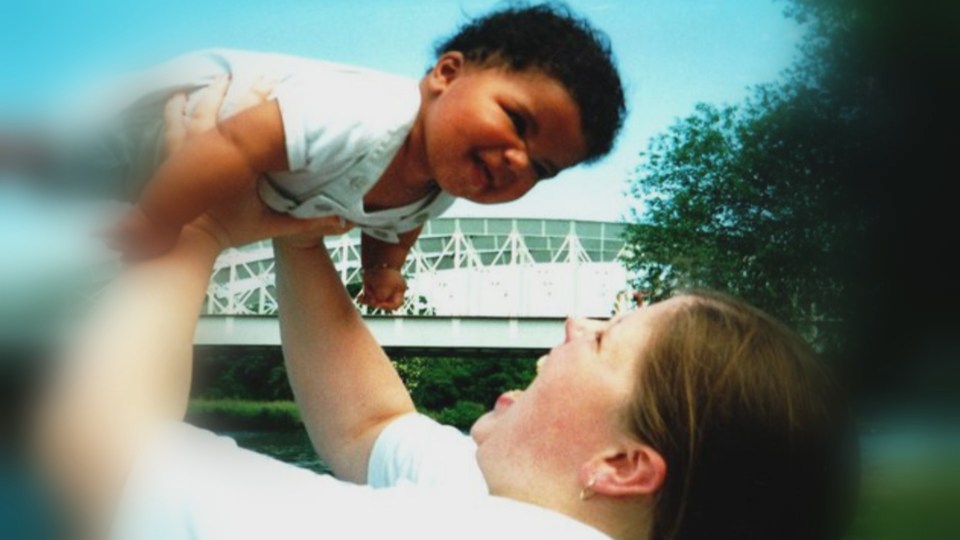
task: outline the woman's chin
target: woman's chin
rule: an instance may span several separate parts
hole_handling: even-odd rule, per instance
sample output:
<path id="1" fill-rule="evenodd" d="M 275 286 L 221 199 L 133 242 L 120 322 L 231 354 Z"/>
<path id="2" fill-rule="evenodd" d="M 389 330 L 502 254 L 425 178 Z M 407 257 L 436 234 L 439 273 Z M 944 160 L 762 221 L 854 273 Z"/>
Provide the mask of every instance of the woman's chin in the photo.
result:
<path id="1" fill-rule="evenodd" d="M 493 417 L 494 411 L 488 411 L 476 420 L 470 428 L 470 435 L 477 444 L 481 444 L 486 438 L 495 423 L 495 419 Z"/>

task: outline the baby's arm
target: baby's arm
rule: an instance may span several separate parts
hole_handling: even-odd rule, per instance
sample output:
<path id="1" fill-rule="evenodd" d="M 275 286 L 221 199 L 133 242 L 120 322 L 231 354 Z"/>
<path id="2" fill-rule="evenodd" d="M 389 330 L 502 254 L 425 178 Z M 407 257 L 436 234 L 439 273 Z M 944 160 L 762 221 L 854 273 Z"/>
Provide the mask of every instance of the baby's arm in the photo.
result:
<path id="1" fill-rule="evenodd" d="M 256 179 L 264 172 L 287 170 L 288 166 L 282 120 L 277 102 L 272 100 L 249 108 L 219 123 L 212 129 L 198 135 L 172 154 L 161 166 L 144 191 L 137 207 L 110 233 L 112 244 L 130 257 L 147 257 L 157 255 L 171 248 L 182 227 L 224 198 L 254 187 Z"/>
<path id="2" fill-rule="evenodd" d="M 422 229 L 422 226 L 407 232 L 399 234 L 399 242 L 395 244 L 385 242 L 364 234 L 361 237 L 361 259 L 363 271 L 363 291 L 360 298 L 360 302 L 369 306 L 389 310 L 394 310 L 400 307 L 403 303 L 406 284 L 401 272 L 402 267 L 410 250 L 416 241 Z"/>

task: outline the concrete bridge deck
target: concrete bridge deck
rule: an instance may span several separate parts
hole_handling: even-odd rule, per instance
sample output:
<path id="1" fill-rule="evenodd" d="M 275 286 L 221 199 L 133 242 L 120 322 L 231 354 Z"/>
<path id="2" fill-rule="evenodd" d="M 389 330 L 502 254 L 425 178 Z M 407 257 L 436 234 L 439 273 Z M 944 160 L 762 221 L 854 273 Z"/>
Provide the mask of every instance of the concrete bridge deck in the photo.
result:
<path id="1" fill-rule="evenodd" d="M 459 354 L 471 351 L 486 351 L 519 354 L 535 354 L 561 343 L 563 336 L 563 318 L 433 317 L 365 316 L 364 319 L 381 345 L 392 351 L 423 352 L 455 351 Z M 200 319 L 195 342 L 199 345 L 258 346 L 280 346 L 279 324 L 275 316 L 205 316 Z"/>

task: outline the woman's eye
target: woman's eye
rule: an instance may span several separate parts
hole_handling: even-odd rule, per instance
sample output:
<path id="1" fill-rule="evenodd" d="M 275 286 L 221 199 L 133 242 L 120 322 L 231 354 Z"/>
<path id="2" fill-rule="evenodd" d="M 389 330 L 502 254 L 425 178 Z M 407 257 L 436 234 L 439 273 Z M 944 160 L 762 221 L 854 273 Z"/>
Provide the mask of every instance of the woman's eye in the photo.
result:
<path id="1" fill-rule="evenodd" d="M 523 137 L 525 135 L 526 127 L 526 123 L 522 116 L 517 113 L 513 111 L 508 110 L 507 113 L 517 132 L 519 136 Z"/>

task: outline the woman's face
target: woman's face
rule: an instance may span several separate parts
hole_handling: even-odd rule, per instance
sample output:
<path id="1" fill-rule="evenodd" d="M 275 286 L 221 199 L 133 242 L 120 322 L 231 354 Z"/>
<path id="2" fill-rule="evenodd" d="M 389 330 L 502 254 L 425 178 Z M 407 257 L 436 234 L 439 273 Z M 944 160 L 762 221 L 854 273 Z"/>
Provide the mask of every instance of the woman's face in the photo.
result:
<path id="1" fill-rule="evenodd" d="M 652 325 L 672 301 L 666 301 L 604 322 L 582 319 L 567 319 L 564 341 L 539 360 L 537 376 L 526 390 L 506 393 L 498 399 L 493 410 L 478 419 L 470 431 L 478 446 L 478 461 L 492 492 L 522 499 L 537 498 L 533 493 L 517 493 L 518 486 L 547 489 L 547 478 L 568 480 L 574 497 L 579 489 L 579 467 L 624 435 L 624 414 L 636 387 L 636 374 Z"/>

